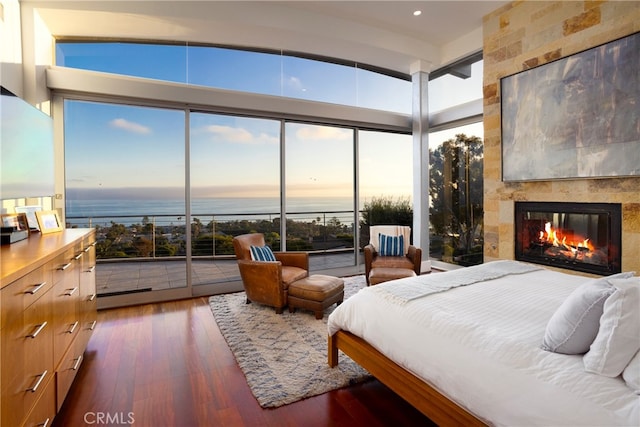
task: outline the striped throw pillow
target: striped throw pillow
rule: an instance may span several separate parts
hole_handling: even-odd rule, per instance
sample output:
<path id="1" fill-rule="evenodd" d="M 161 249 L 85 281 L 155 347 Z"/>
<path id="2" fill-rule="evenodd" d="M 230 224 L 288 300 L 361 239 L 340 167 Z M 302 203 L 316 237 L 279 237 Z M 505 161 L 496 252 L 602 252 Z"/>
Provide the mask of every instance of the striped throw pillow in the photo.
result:
<path id="1" fill-rule="evenodd" d="M 391 236 L 383 234 L 379 234 L 379 254 L 382 256 L 404 256 L 404 235 L 395 236 Z"/>
<path id="2" fill-rule="evenodd" d="M 252 260 L 257 261 L 277 261 L 270 247 L 266 246 L 250 246 L 251 256 Z"/>

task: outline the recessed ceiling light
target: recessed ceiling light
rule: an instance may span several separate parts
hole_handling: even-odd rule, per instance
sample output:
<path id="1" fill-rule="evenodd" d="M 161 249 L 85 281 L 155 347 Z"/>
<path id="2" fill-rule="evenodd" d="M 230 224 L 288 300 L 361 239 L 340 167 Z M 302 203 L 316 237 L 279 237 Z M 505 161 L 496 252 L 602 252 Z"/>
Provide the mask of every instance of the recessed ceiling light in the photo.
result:
<path id="1" fill-rule="evenodd" d="M 417 10 L 413 12 L 414 17 L 415 16 L 418 16 L 422 14 L 422 11 L 421 10 Z"/>

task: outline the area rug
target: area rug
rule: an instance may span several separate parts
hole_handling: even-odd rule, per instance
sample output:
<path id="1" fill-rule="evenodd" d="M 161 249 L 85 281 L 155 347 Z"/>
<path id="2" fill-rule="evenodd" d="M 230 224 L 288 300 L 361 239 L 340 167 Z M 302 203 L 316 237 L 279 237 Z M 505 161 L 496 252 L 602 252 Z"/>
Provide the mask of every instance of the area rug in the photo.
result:
<path id="1" fill-rule="evenodd" d="M 339 365 L 331 369 L 327 363 L 327 318 L 336 306 L 327 309 L 322 320 L 316 320 L 312 312 L 299 309 L 294 313 L 289 313 L 287 309 L 278 316 L 273 308 L 255 303 L 247 304 L 244 291 L 238 293 L 218 295 L 210 297 L 209 302 L 214 317 L 221 331 L 246 378 L 252 392 L 262 408 L 273 408 L 360 382 L 372 377 L 362 368 L 345 355 L 339 352 Z M 365 286 L 364 276 L 345 278 L 345 299 L 349 297 Z"/>

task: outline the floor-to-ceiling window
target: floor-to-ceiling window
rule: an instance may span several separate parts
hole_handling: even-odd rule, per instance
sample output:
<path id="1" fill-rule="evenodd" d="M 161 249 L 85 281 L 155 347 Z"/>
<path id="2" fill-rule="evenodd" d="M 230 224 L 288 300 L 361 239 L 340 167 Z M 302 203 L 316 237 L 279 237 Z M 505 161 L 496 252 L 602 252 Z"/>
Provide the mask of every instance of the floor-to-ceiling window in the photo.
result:
<path id="1" fill-rule="evenodd" d="M 479 53 L 461 61 L 461 64 L 446 67 L 445 71 L 432 73 L 428 88 L 428 94 L 429 110 L 431 114 L 436 113 L 474 101 L 483 100 L 483 89 L 482 85 L 483 73 L 483 60 Z"/>
<path id="2" fill-rule="evenodd" d="M 236 106 L 231 110 L 218 104 L 215 96 L 200 108 L 168 98 L 157 101 L 143 98 L 122 100 L 134 110 L 139 102 L 146 105 L 160 104 L 182 116 L 180 123 L 173 129 L 182 152 L 170 160 L 181 158 L 182 205 L 165 226 L 158 215 L 167 209 L 161 202 L 145 205 L 150 209 L 138 220 L 119 218 L 112 218 L 99 183 L 87 184 L 86 190 L 103 203 L 91 211 L 78 209 L 78 200 L 75 195 L 74 155 L 67 156 L 66 196 L 67 216 L 78 224 L 85 223 L 101 227 L 98 238 L 111 252 L 100 252 L 99 269 L 107 271 L 107 265 L 135 258 L 166 261 L 170 256 L 183 257 L 188 264 L 186 279 L 190 285 L 219 285 L 216 289 L 227 290 L 223 282 L 239 280 L 231 243 L 232 236 L 247 232 L 262 232 L 273 249 L 308 250 L 313 253 L 311 269 L 319 270 L 357 265 L 357 247 L 354 243 L 358 215 L 355 200 L 355 144 L 356 126 L 342 123 L 336 126 L 316 115 L 313 125 L 297 121 L 299 111 L 294 109 L 275 118 L 267 108 L 264 115 Z M 190 87 L 215 88 L 262 95 L 302 99 L 326 105 L 356 106 L 406 113 L 410 112 L 410 81 L 368 70 L 364 65 L 339 61 L 326 62 L 274 52 L 183 44 L 159 44 L 88 41 L 58 43 L 56 47 L 56 65 L 177 83 Z M 118 99 L 106 91 L 100 94 L 85 93 L 80 97 L 65 95 L 65 124 L 78 119 L 70 106 L 87 104 L 104 105 L 103 97 Z M 133 186 L 158 161 L 151 150 L 148 156 L 135 155 L 138 172 L 127 181 Z M 87 144 L 82 152 L 85 157 L 99 158 L 109 151 L 101 144 Z M 74 126 L 64 128 L 65 148 L 70 154 L 76 152 Z M 122 126 L 130 125 L 129 132 L 136 132 L 136 122 L 123 117 Z M 167 186 L 159 200 L 169 200 L 173 190 Z M 328 255 L 346 253 L 332 262 Z M 118 167 L 112 167 L 111 172 L 119 175 Z M 101 288 L 106 293 L 111 284 Z M 161 170 L 157 175 L 165 179 Z"/>
<path id="3" fill-rule="evenodd" d="M 387 205 L 392 207 L 407 204 L 411 206 L 412 202 L 413 182 L 413 148 L 411 135 L 372 131 L 358 131 L 358 150 L 359 160 L 358 164 L 359 190 L 359 208 L 364 211 L 360 219 L 360 247 L 362 248 L 369 243 L 369 226 L 374 225 L 375 219 L 367 216 L 368 212 L 375 206 Z M 402 218 L 409 223 L 403 225 L 412 225 L 412 218 Z M 401 222 L 401 218 L 395 218 L 394 222 Z"/>
<path id="4" fill-rule="evenodd" d="M 280 121 L 198 112 L 190 114 L 190 179 L 192 254 L 192 284 L 200 285 L 239 279 L 235 263 L 211 261 L 234 257 L 232 238 L 236 235 L 251 232 L 263 232 L 271 246 L 279 246 L 280 194 Z"/>
<path id="5" fill-rule="evenodd" d="M 279 96 L 411 114 L 411 86 L 409 77 L 400 78 L 399 73 L 384 74 L 379 71 L 371 71 L 363 64 L 331 58 L 327 61 L 305 58 L 300 55 L 290 55 L 275 51 L 196 45 L 185 43 L 161 44 L 137 42 L 89 41 L 61 41 L 56 43 L 56 65 L 60 66 L 175 82 L 206 87 L 212 87 L 252 93 Z"/>
<path id="6" fill-rule="evenodd" d="M 286 250 L 307 250 L 324 253 L 333 252 L 349 252 L 353 254 L 354 240 L 354 130 L 340 127 L 315 125 L 302 123 L 285 123 L 285 163 L 284 172 L 285 180 L 284 191 L 286 195 Z M 316 266 L 320 269 L 353 265 L 355 261 L 336 257 L 323 257 L 324 264 Z"/>
<path id="7" fill-rule="evenodd" d="M 482 120 L 482 89 L 483 63 L 481 54 L 476 54 L 435 73 L 429 84 L 429 107 L 431 115 L 441 121 L 432 124 L 436 126 L 429 135 L 429 198 L 430 202 L 429 223 L 429 254 L 431 259 L 465 266 L 483 263 L 483 146 L 484 130 Z"/>
<path id="8" fill-rule="evenodd" d="M 185 117 L 184 111 L 106 103 L 66 100 L 65 105 L 65 145 L 66 221 L 73 226 L 95 227 L 97 234 L 96 256 L 102 260 L 135 260 L 139 262 L 118 265 L 106 263 L 97 271 L 98 292 L 104 295 L 186 287 L 187 279 L 184 258 L 186 254 L 184 125 Z M 161 269 L 146 260 L 166 260 Z"/>
<path id="9" fill-rule="evenodd" d="M 57 46 L 58 65 L 175 82 L 166 93 L 189 89 L 213 94 L 207 99 L 196 95 L 197 103 L 156 96 L 160 88 L 152 88 L 147 97 L 136 90 L 135 99 L 120 100 L 104 90 L 94 99 L 93 93 L 62 94 L 66 107 L 85 104 L 112 105 L 105 97 L 129 103 L 132 110 L 170 111 L 180 118 L 177 126 L 158 137 L 174 136 L 182 152 L 166 161 L 181 159 L 182 210 L 162 228 L 158 228 L 158 213 L 150 209 L 132 229 L 132 237 L 116 241 L 131 248 L 135 239 L 141 254 L 149 245 L 144 235 L 152 237 L 148 258 L 186 256 L 188 285 L 208 285 L 238 279 L 229 238 L 242 232 L 264 231 L 274 249 L 305 249 L 322 254 L 349 253 L 335 265 L 318 255 L 311 267 L 320 270 L 344 265 L 357 267 L 360 242 L 356 241 L 364 221 L 357 211 L 376 198 L 411 199 L 413 174 L 412 137 L 396 117 L 410 113 L 411 81 L 370 71 L 358 64 L 328 63 L 273 53 L 204 46 L 115 43 L 62 43 Z M 456 104 L 481 97 L 481 60 L 441 74 L 429 82 L 430 108 L 435 113 L 456 109 Z M 162 149 L 137 156 L 138 171 L 127 181 L 132 185 L 157 164 Z M 73 108 L 65 113 L 66 162 L 73 162 L 75 122 Z M 472 210 L 440 233 L 461 240 L 453 227 L 477 226 L 481 211 Z M 433 256 L 453 263 L 463 259 L 444 250 L 432 228 Z M 121 116 L 115 123 L 142 137 L 145 125 Z M 343 106 L 369 108 L 365 115 L 341 116 L 332 113 Z M 111 148 L 88 144 L 92 151 L 83 154 L 99 160 Z M 472 205 L 458 202 L 461 192 L 447 195 L 451 208 L 460 209 Z M 228 90 L 259 94 L 254 98 L 244 96 L 240 107 Z M 73 190 L 66 195 L 67 217 L 74 211 Z M 146 56 L 159 57 L 170 65 L 161 70 Z M 430 133 L 430 145 L 434 150 L 441 133 Z M 279 107 L 272 111 L 264 96 L 272 96 Z M 286 108 L 293 98 L 306 100 L 297 107 Z M 75 188 L 74 177 L 67 172 L 67 189 Z M 435 129 L 448 129 L 459 125 L 439 122 Z M 111 211 L 105 210 L 88 213 L 93 219 Z M 173 186 L 165 186 L 164 197 L 173 196 Z M 470 171 L 477 169 L 478 161 L 465 163 Z M 129 153 L 122 152 L 121 161 L 130 161 Z M 364 130 L 361 117 L 371 117 Z M 102 87 L 123 84 L 112 80 Z M 214 262 L 225 258 L 233 262 L 225 264 Z M 133 252 L 121 251 L 123 260 Z M 455 185 L 472 185 L 468 179 Z M 467 134 L 482 138 L 481 131 Z M 165 170 L 155 173 L 164 180 Z M 461 176 L 449 173 L 448 180 Z M 98 239 L 108 239 L 104 232 Z M 453 94 L 463 92 L 461 99 Z M 102 189 L 97 182 L 94 191 Z M 223 88 L 218 92 L 206 89 Z"/>
<path id="10" fill-rule="evenodd" d="M 432 133 L 430 137 L 430 183 L 429 187 L 430 203 L 430 256 L 435 259 L 454 264 L 465 265 L 472 265 L 481 263 L 483 259 L 483 131 L 482 122 Z"/>

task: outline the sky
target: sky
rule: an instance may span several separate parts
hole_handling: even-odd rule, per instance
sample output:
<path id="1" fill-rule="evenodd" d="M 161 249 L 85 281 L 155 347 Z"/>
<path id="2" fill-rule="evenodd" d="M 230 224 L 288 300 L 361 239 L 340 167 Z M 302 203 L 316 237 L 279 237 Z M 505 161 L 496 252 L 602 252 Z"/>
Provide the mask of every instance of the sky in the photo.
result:
<path id="1" fill-rule="evenodd" d="M 67 188 L 100 190 L 100 197 L 122 198 L 122 188 L 138 196 L 175 198 L 184 196 L 185 164 L 190 161 L 192 197 L 279 197 L 280 161 L 280 121 L 203 113 L 190 113 L 190 159 L 185 158 L 185 112 L 175 110 L 67 100 L 65 104 L 65 155 Z M 360 104 L 399 111 L 411 109 L 411 82 L 394 82 L 387 84 L 373 73 L 303 59 L 234 51 L 229 49 L 186 48 L 178 46 L 132 46 L 115 43 L 97 47 L 92 44 L 57 45 L 58 64 L 101 71 L 126 73 L 145 77 L 255 92 L 355 105 Z M 287 197 L 351 197 L 354 189 L 353 130 L 329 126 L 287 123 L 285 127 L 285 174 Z M 363 197 L 399 194 L 412 196 L 412 136 L 360 131 L 360 192 Z M 460 83 L 453 81 L 433 88 L 441 104 L 460 102 L 446 86 L 461 89 Z M 464 99 L 470 91 L 457 90 Z"/>

